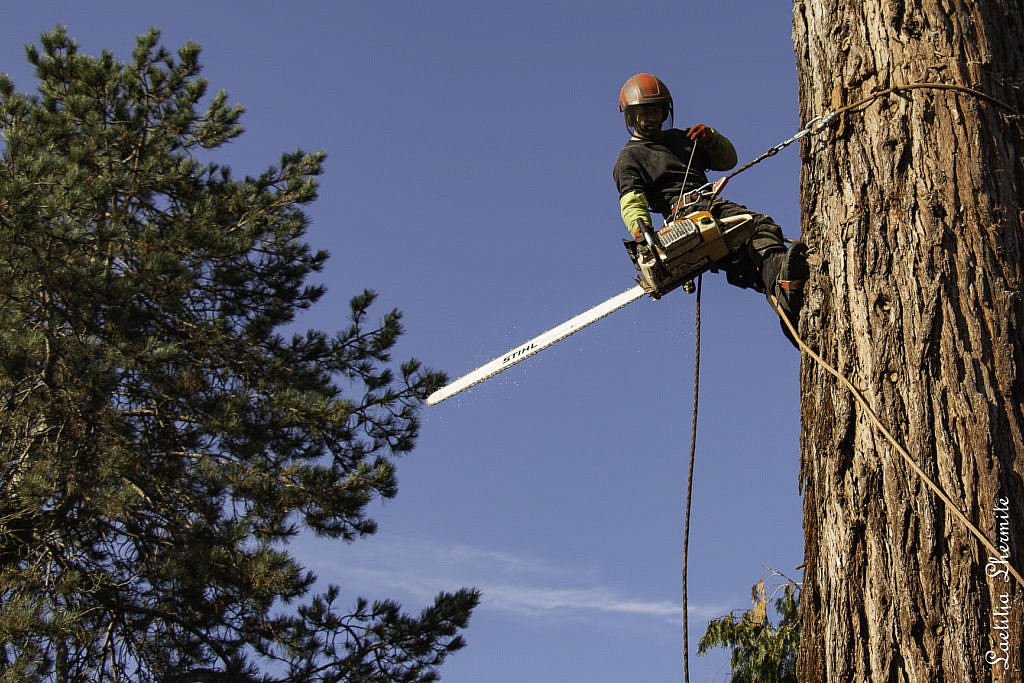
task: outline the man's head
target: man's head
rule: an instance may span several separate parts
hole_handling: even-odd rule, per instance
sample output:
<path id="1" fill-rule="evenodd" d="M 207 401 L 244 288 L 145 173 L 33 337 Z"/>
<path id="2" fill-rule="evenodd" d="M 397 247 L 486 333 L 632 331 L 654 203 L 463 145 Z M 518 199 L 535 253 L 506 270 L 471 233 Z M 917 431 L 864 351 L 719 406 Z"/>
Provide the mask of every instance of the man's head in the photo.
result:
<path id="1" fill-rule="evenodd" d="M 660 133 L 666 120 L 671 128 L 673 116 L 673 101 L 667 86 L 658 78 L 648 73 L 640 73 L 629 78 L 619 92 L 619 109 L 623 113 L 627 128 L 631 134 L 646 138 L 656 138 Z"/>

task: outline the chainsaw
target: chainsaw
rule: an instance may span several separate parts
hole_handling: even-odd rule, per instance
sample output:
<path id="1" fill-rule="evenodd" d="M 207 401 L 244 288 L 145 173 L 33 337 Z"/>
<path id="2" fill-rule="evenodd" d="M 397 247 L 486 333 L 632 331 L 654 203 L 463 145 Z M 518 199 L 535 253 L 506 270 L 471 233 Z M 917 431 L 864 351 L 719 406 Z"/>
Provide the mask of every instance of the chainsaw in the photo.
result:
<path id="1" fill-rule="evenodd" d="M 689 212 L 681 219 L 669 222 L 657 231 L 643 225 L 644 241 L 625 240 L 626 249 L 637 271 L 636 285 L 623 292 L 520 345 L 431 394 L 427 399 L 427 405 L 434 405 L 497 374 L 646 295 L 656 300 L 678 287 L 693 292 L 693 279 L 705 271 L 714 269 L 716 263 L 738 249 L 754 232 L 754 222 L 750 213 L 717 219 L 707 210 Z"/>
<path id="2" fill-rule="evenodd" d="M 696 211 L 666 225 L 656 232 L 645 224 L 641 223 L 646 242 L 624 241 L 628 253 L 639 274 L 637 278 L 638 285 L 655 300 L 681 285 L 688 292 L 693 292 L 693 278 L 706 271 L 713 270 L 716 263 L 738 249 L 753 234 L 754 226 L 751 214 L 743 214 L 716 220 L 709 211 Z"/>

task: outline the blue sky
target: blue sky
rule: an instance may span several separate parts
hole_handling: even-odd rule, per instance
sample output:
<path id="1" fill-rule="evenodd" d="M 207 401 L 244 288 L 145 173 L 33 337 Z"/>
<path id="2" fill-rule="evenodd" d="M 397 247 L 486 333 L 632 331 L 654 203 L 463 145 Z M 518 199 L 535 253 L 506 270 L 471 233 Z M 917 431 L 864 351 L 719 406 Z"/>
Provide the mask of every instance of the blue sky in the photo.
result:
<path id="1" fill-rule="evenodd" d="M 191 39 L 203 45 L 204 77 L 246 108 L 246 134 L 216 155 L 238 175 L 256 173 L 296 148 L 327 150 L 328 160 L 308 239 L 333 254 L 321 279 L 331 292 L 301 325 L 335 331 L 344 325 L 349 297 L 367 287 L 380 293 L 378 313 L 401 308 L 407 329 L 396 358 L 417 357 L 454 378 L 631 285 L 633 270 L 625 254 L 611 166 L 627 135 L 615 102 L 621 82 L 639 70 L 661 75 L 675 94 L 677 125 L 705 122 L 731 137 L 743 163 L 800 129 L 789 4 L 748 0 L 721 0 L 715 3 L 467 2 L 217 2 L 60 2 L 8 3 L 0 30 L 0 66 L 22 91 L 35 89 L 22 47 L 62 23 L 90 54 L 106 48 L 127 59 L 136 35 L 155 25 L 172 50 Z M 694 298 L 678 291 L 657 302 L 642 300 L 460 397 L 426 410 L 418 448 L 399 463 L 400 495 L 372 508 L 380 533 L 349 546 L 302 538 L 295 549 L 324 581 L 341 585 L 347 597 L 394 597 L 416 612 L 438 591 L 477 585 L 485 595 L 466 634 L 469 645 L 442 668 L 443 681 L 456 683 L 681 681 L 680 572 L 694 356 Z M 802 552 L 798 482 L 798 359 L 761 296 L 708 274 L 704 279 L 700 418 L 690 546 L 691 680 L 723 681 L 728 671 L 726 652 L 699 659 L 694 646 L 708 618 L 749 606 L 749 588 L 772 567 L 798 579 Z M 790 238 L 799 235 L 799 158 L 795 147 L 732 180 L 725 196 L 775 217 Z"/>

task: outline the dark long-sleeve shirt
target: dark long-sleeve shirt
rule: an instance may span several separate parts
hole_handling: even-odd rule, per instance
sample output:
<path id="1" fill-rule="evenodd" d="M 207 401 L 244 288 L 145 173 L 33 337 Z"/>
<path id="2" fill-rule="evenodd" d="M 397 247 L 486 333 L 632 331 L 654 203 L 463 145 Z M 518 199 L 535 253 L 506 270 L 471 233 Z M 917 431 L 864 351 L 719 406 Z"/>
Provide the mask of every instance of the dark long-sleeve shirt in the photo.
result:
<path id="1" fill-rule="evenodd" d="M 617 159 L 613 174 L 620 196 L 620 200 L 634 193 L 643 193 L 649 207 L 668 218 L 673 205 L 678 201 L 681 191 L 690 192 L 708 183 L 707 170 L 727 170 L 736 165 L 737 157 L 733 145 L 727 138 L 716 131 L 712 140 L 705 144 L 697 144 L 697 149 L 683 130 L 671 129 L 662 133 L 657 141 L 634 138 L 628 141 Z M 623 218 L 629 228 L 637 216 L 628 214 L 623 204 Z"/>

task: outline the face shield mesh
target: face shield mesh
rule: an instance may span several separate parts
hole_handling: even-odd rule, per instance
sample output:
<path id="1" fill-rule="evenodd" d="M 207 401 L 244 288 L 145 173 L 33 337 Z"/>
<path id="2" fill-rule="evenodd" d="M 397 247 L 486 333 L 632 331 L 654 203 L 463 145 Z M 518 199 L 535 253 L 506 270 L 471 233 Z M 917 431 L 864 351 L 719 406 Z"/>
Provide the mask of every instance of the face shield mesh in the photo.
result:
<path id="1" fill-rule="evenodd" d="M 649 138 L 654 137 L 673 126 L 673 113 L 671 104 L 659 103 L 650 103 L 627 106 L 624 115 L 627 128 L 631 135 L 636 135 Z"/>

